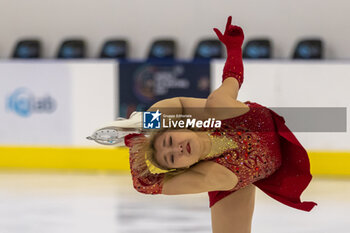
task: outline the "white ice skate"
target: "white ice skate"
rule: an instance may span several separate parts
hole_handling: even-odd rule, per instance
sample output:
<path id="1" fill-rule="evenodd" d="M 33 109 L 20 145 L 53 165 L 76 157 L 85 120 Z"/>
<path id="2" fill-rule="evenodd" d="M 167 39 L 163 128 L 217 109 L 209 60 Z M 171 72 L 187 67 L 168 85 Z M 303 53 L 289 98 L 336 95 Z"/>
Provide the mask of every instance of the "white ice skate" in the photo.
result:
<path id="1" fill-rule="evenodd" d="M 92 140 L 100 144 L 106 145 L 121 146 L 125 146 L 124 141 L 125 136 L 131 133 L 142 133 L 142 112 L 138 112 L 134 111 L 130 116 L 129 119 L 118 117 L 116 121 L 111 122 L 105 125 L 101 128 L 95 131 L 91 136 L 87 137 L 87 139 Z"/>

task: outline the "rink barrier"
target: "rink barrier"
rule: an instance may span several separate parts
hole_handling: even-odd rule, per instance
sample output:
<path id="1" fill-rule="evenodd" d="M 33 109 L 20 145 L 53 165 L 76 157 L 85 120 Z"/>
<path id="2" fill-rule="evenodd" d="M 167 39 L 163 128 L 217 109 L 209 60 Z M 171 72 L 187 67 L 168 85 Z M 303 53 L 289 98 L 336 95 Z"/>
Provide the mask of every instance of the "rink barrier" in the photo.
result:
<path id="1" fill-rule="evenodd" d="M 0 168 L 5 169 L 34 169 L 57 170 L 77 170 L 81 171 L 85 170 L 96 171 L 100 170 L 107 171 L 125 172 L 129 171 L 128 148 L 124 147 L 114 148 L 95 148 L 61 147 L 0 147 Z M 308 153 L 310 158 L 311 168 L 311 173 L 314 175 L 333 175 L 350 176 L 350 151 L 318 151 L 310 150 Z"/>

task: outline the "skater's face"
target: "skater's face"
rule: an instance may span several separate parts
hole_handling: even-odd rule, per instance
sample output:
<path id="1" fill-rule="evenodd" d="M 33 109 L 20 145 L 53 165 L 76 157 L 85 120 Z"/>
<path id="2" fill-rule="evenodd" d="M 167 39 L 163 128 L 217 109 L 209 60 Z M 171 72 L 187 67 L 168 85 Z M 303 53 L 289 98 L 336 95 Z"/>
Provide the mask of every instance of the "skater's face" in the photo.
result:
<path id="1" fill-rule="evenodd" d="M 168 130 L 164 132 L 159 136 L 155 139 L 154 146 L 156 151 L 155 156 L 156 161 L 162 166 L 168 168 L 185 168 L 190 166 L 199 161 L 201 154 L 201 146 L 200 139 L 194 131 L 186 129 L 182 129 L 180 130 Z"/>

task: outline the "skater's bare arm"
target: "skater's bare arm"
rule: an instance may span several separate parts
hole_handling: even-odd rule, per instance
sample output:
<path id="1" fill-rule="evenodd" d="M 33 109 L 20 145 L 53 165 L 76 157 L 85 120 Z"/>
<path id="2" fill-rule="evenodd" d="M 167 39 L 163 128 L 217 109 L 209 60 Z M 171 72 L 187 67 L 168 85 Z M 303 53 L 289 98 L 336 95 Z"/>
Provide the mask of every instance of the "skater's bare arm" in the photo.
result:
<path id="1" fill-rule="evenodd" d="M 222 85 L 210 94 L 205 104 L 205 112 L 213 117 L 217 119 L 226 119 L 239 116 L 249 111 L 249 107 L 242 102 L 237 100 L 237 96 L 239 88 L 238 81 L 234 78 L 226 78 Z"/>
<path id="2" fill-rule="evenodd" d="M 150 107 L 147 111 L 156 111 L 158 108 L 161 113 L 169 115 L 174 115 L 179 114 L 190 115 L 194 118 L 203 120 L 214 117 L 219 120 L 238 116 L 243 114 L 249 111 L 249 107 L 245 104 L 237 100 L 237 95 L 239 87 L 238 82 L 235 78 L 226 78 L 222 85 L 214 91 L 206 98 L 182 97 L 178 97 L 166 99 L 159 101 Z"/>
<path id="3" fill-rule="evenodd" d="M 190 115 L 194 118 L 199 119 L 207 119 L 211 116 L 205 112 L 205 104 L 207 100 L 206 98 L 184 97 L 174 97 L 176 98 L 171 98 L 162 100 L 157 102 L 148 109 L 148 111 L 156 111 L 159 109 L 160 112 L 167 115 L 175 115 L 177 114 Z"/>
<path id="4" fill-rule="evenodd" d="M 217 100 L 218 99 L 232 100 L 236 100 L 239 88 L 238 81 L 234 78 L 227 78 L 221 85 L 220 87 L 215 90 L 206 98 L 184 97 L 177 97 L 164 99 L 157 102 L 150 107 L 147 111 L 156 111 L 158 108 L 162 112 L 165 111 L 171 111 L 173 115 L 177 113 L 182 114 L 186 109 L 197 108 L 204 108 L 207 100 L 213 99 Z M 164 109 L 163 111 L 160 109 Z"/>
<path id="5" fill-rule="evenodd" d="M 213 191 L 225 190 L 229 190 L 233 188 L 237 183 L 238 179 L 236 175 L 226 168 L 216 163 L 208 161 L 200 162 L 200 163 L 189 169 L 185 172 L 170 178 L 166 176 L 163 186 L 162 193 L 166 195 L 190 194 L 206 192 Z"/>
<path id="6" fill-rule="evenodd" d="M 159 101 L 152 105 L 147 111 L 155 111 L 159 110 L 160 112 L 164 114 L 169 115 L 183 114 L 183 108 L 180 97 L 173 97 L 175 98 L 170 98 Z"/>
<path id="7" fill-rule="evenodd" d="M 234 78 L 230 78 L 232 77 L 225 79 L 224 82 L 223 81 L 220 87 L 219 87 L 211 93 L 208 97 L 208 99 L 213 98 L 213 97 L 218 98 L 218 96 L 223 97 L 221 98 L 236 100 L 238 95 L 239 87 L 238 81 Z"/>

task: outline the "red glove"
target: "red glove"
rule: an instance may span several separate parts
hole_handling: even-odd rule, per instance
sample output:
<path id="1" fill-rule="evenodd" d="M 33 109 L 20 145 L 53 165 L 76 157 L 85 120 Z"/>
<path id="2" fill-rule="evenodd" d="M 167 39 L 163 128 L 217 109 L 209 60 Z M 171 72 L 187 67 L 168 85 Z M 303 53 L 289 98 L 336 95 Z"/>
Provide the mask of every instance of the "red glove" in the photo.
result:
<path id="1" fill-rule="evenodd" d="M 242 50 L 242 46 L 244 38 L 244 34 L 242 28 L 238 26 L 231 25 L 232 18 L 230 15 L 228 18 L 224 35 L 215 27 L 214 30 L 218 37 L 221 42 L 226 45 L 227 55 L 227 59 L 224 67 L 223 74 L 223 82 L 227 77 L 232 77 L 236 78 L 239 84 L 239 89 L 243 82 L 243 71 Z"/>

